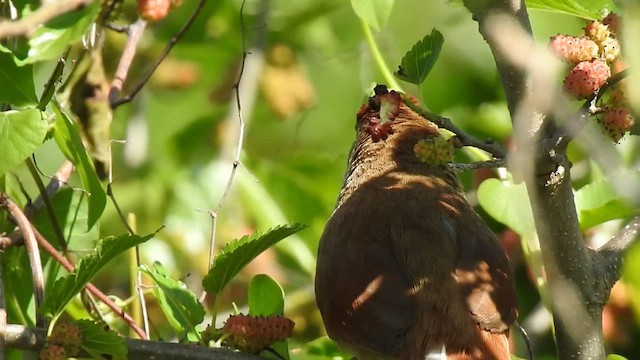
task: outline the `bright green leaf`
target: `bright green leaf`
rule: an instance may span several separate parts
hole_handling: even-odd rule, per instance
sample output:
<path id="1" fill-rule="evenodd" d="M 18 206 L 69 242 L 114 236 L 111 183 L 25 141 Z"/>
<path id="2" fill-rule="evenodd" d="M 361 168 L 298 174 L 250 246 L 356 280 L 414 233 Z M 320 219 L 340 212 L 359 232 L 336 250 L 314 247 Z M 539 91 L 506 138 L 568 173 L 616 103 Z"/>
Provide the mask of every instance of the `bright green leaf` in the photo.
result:
<path id="1" fill-rule="evenodd" d="M 624 357 L 619 355 L 613 354 L 611 354 L 607 356 L 606 360 L 626 360 L 628 359 Z"/>
<path id="2" fill-rule="evenodd" d="M 104 324 L 97 323 L 91 320 L 84 319 L 73 322 L 79 328 L 82 338 L 82 349 L 98 359 L 102 359 L 107 358 L 117 360 L 122 360 L 127 359 L 127 348 L 124 338 L 120 337 L 114 330 L 106 329 Z"/>
<path id="3" fill-rule="evenodd" d="M 154 287 L 154 292 L 165 315 L 173 328 L 182 336 L 193 337 L 197 339 L 199 335 L 195 327 L 204 320 L 205 310 L 198 300 L 195 294 L 188 289 L 184 283 L 171 277 L 166 269 L 158 262 L 154 262 L 152 270 L 145 266 L 141 266 L 141 271 L 152 279 L 158 287 Z"/>
<path id="4" fill-rule="evenodd" d="M 483 209 L 496 220 L 508 226 L 522 236 L 529 236 L 535 232 L 535 226 L 527 192 L 524 184 L 510 184 L 506 185 L 498 179 L 487 179 L 478 187 L 478 200 Z"/>
<path id="5" fill-rule="evenodd" d="M 352 7 L 357 16 L 365 22 L 369 26 L 378 31 L 384 26 L 390 14 L 394 4 L 394 0 L 351 0 Z"/>
<path id="6" fill-rule="evenodd" d="M 580 221 L 580 225 L 583 230 L 599 224 L 613 219 L 624 218 L 636 214 L 638 210 L 623 200 L 608 181 L 602 180 L 586 185 L 575 192 L 575 201 Z"/>
<path id="7" fill-rule="evenodd" d="M 246 265 L 261 253 L 281 240 L 305 228 L 307 225 L 295 224 L 276 227 L 270 230 L 264 234 L 256 233 L 250 236 L 245 236 L 240 239 L 233 240 L 226 245 L 215 259 L 214 264 L 202 281 L 203 288 L 209 293 L 218 294 L 222 291 L 232 278 Z"/>
<path id="8" fill-rule="evenodd" d="M 312 341 L 307 344 L 306 349 L 306 353 L 314 355 L 320 355 L 332 359 L 351 359 L 353 356 L 348 355 L 338 348 L 334 341 L 327 336 L 323 336 Z"/>
<path id="9" fill-rule="evenodd" d="M 418 41 L 404 56 L 401 61 L 401 65 L 395 75 L 402 80 L 418 85 L 422 83 L 430 72 L 438 58 L 444 41 L 442 34 L 438 30 L 434 28 L 430 34 L 426 35 L 423 39 Z"/>
<path id="10" fill-rule="evenodd" d="M 4 112 L 0 112 L 0 155 L 0 177 L 9 171 L 29 157 L 43 142 L 45 138 L 48 126 L 40 110 L 34 109 L 27 109 L 19 111 L 12 110 Z"/>
<path id="11" fill-rule="evenodd" d="M 50 290 L 42 305 L 42 311 L 46 316 L 53 317 L 58 316 L 65 307 L 86 285 L 106 264 L 118 255 L 130 248 L 145 242 L 154 236 L 154 234 L 150 234 L 142 237 L 135 235 L 124 235 L 116 238 L 110 237 L 100 240 L 93 251 L 88 255 L 82 257 L 76 265 L 73 271 L 66 276 L 57 280 L 54 285 Z"/>
<path id="12" fill-rule="evenodd" d="M 526 3 L 527 7 L 534 9 L 538 9 L 571 15 L 587 19 L 599 19 L 603 17 L 603 12 L 617 11 L 617 8 L 613 0 L 527 0 Z"/>
<path id="13" fill-rule="evenodd" d="M 86 149 L 83 145 L 79 132 L 71 120 L 61 109 L 59 105 L 56 101 L 51 101 L 56 116 L 56 120 L 54 134 L 54 138 L 57 144 L 65 156 L 75 165 L 83 186 L 87 190 L 89 198 L 88 225 L 90 229 L 99 219 L 106 205 L 106 195 L 98 178 L 94 165 L 89 156 Z"/>
<path id="14" fill-rule="evenodd" d="M 248 301 L 249 309 L 249 315 L 254 316 L 283 315 L 284 309 L 284 291 L 277 281 L 265 274 L 260 274 L 253 277 L 249 287 Z"/>
<path id="15" fill-rule="evenodd" d="M 21 62 L 12 54 L 12 52 L 0 44 L 0 85 L 0 103 L 7 103 L 17 107 L 23 107 L 32 105 L 36 105 L 38 101 L 35 92 L 33 74 L 33 65 L 26 65 L 22 66 Z"/>
<path id="16" fill-rule="evenodd" d="M 46 60 L 58 59 L 67 47 L 77 42 L 87 33 L 95 19 L 100 9 L 100 2 L 95 1 L 81 9 L 63 14 L 55 18 L 44 25 L 37 28 L 29 40 L 30 47 L 26 61 L 30 63 Z"/>

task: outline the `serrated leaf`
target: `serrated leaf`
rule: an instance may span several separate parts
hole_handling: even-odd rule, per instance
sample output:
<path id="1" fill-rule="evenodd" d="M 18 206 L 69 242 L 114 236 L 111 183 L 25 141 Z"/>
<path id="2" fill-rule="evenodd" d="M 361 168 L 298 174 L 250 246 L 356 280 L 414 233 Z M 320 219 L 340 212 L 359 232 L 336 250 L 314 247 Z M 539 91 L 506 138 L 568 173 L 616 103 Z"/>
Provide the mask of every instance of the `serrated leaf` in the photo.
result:
<path id="1" fill-rule="evenodd" d="M 0 103 L 7 103 L 17 107 L 35 106 L 38 102 L 34 87 L 33 70 L 33 65 L 24 65 L 15 57 L 11 51 L 0 44 L 0 85 Z"/>
<path id="2" fill-rule="evenodd" d="M 117 360 L 122 360 L 127 359 L 127 349 L 125 339 L 121 337 L 113 330 L 109 329 L 103 324 L 97 323 L 91 320 L 83 319 L 74 322 L 79 328 L 82 338 L 82 343 L 81 348 L 94 357 L 98 359 L 103 359 L 107 358 Z"/>
<path id="3" fill-rule="evenodd" d="M 56 121 L 54 131 L 54 139 L 66 158 L 70 160 L 75 166 L 84 187 L 87 190 L 89 199 L 88 225 L 90 229 L 99 219 L 106 205 L 106 196 L 96 172 L 94 165 L 90 158 L 88 153 L 81 140 L 78 129 L 74 125 L 70 118 L 62 111 L 59 105 L 55 100 L 51 102 L 56 117 Z"/>
<path id="4" fill-rule="evenodd" d="M 579 217 L 581 229 L 585 230 L 593 226 L 610 220 L 628 217 L 637 213 L 637 209 L 632 206 L 621 198 L 610 182 L 602 180 L 584 186 L 575 192 L 575 202 Z"/>
<path id="5" fill-rule="evenodd" d="M 417 85 L 421 84 L 428 75 L 438 59 L 444 40 L 443 36 L 435 27 L 430 33 L 413 45 L 412 49 L 406 53 L 402 59 L 398 71 L 394 73 L 400 79 Z"/>
<path id="6" fill-rule="evenodd" d="M 246 265 L 261 253 L 283 239 L 305 228 L 307 225 L 296 224 L 280 226 L 272 229 L 263 234 L 257 233 L 234 240 L 228 243 L 214 260 L 214 264 L 202 281 L 203 288 L 210 293 L 219 294 L 236 274 Z"/>
<path id="7" fill-rule="evenodd" d="M 79 41 L 87 32 L 96 18 L 100 8 L 100 2 L 96 1 L 78 10 L 69 12 L 61 15 L 53 19 L 42 26 L 38 27 L 30 38 L 28 55 L 25 61 L 31 63 L 39 61 L 57 59 L 61 56 L 65 49 Z"/>
<path id="8" fill-rule="evenodd" d="M 199 335 L 195 327 L 204 320 L 205 310 L 198 300 L 195 294 L 188 289 L 184 283 L 171 277 L 166 269 L 158 262 L 154 262 L 152 270 L 145 266 L 141 266 L 141 271 L 153 280 L 157 285 L 154 289 L 154 293 L 164 313 L 174 330 L 178 332 L 181 337 L 187 336 L 191 340 L 197 340 Z"/>
<path id="9" fill-rule="evenodd" d="M 506 185 L 498 179 L 487 179 L 478 187 L 478 200 L 483 209 L 496 220 L 506 225 L 523 237 L 528 237 L 536 231 L 531 208 L 525 184 L 510 184 Z"/>
<path id="10" fill-rule="evenodd" d="M 47 131 L 48 125 L 44 119 L 41 111 L 37 109 L 27 109 L 19 111 L 12 110 L 0 113 L 0 177 L 28 158 L 44 141 Z"/>
<path id="11" fill-rule="evenodd" d="M 80 259 L 71 273 L 57 280 L 51 288 L 42 305 L 42 311 L 46 316 L 53 317 L 58 316 L 65 307 L 86 285 L 106 264 L 118 255 L 130 248 L 143 243 L 153 237 L 156 234 L 150 234 L 142 237 L 135 235 L 125 235 L 118 237 L 110 237 L 99 240 L 93 251 Z"/>
<path id="12" fill-rule="evenodd" d="M 526 3 L 527 7 L 534 9 L 538 9 L 571 15 L 587 19 L 601 19 L 603 16 L 603 12 L 618 11 L 618 9 L 613 0 L 527 0 Z"/>
<path id="13" fill-rule="evenodd" d="M 352 7 L 357 16 L 365 22 L 369 26 L 378 31 L 384 26 L 390 14 L 394 4 L 394 0 L 351 0 Z"/>

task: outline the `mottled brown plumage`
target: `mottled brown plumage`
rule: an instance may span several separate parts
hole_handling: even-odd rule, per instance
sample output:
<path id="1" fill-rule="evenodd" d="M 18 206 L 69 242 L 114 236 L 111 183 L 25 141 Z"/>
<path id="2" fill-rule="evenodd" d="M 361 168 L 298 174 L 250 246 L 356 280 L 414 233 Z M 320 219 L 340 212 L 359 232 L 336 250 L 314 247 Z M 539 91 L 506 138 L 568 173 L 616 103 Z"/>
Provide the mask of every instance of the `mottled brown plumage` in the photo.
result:
<path id="1" fill-rule="evenodd" d="M 389 136 L 384 133 L 379 141 L 372 141 L 371 124 L 379 124 L 380 100 L 387 88 L 376 87 L 377 95 L 359 113 L 356 127 L 357 137 L 351 152 L 347 172 L 334 213 L 327 223 L 320 242 L 316 278 L 316 298 L 329 336 L 346 350 L 356 355 L 359 360 L 378 359 L 422 360 L 428 352 L 446 347 L 449 360 L 509 360 L 509 350 L 507 338 L 509 325 L 517 318 L 516 298 L 508 260 L 496 237 L 465 200 L 461 186 L 455 173 L 443 166 L 432 166 L 418 161 L 412 149 L 417 142 L 430 136 L 439 136 L 437 127 L 402 104 L 391 117 Z"/>

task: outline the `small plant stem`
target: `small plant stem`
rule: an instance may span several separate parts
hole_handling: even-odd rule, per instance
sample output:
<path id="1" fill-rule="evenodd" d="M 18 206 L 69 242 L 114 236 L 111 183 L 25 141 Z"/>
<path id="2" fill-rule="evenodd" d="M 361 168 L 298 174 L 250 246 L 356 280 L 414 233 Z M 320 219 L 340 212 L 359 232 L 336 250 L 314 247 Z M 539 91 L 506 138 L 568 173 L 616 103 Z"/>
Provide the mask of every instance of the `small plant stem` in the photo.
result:
<path id="1" fill-rule="evenodd" d="M 382 55 L 377 46 L 370 28 L 363 20 L 360 20 L 361 26 L 366 39 L 375 61 L 387 84 L 389 88 L 394 89 L 398 91 L 402 91 L 402 88 L 396 80 L 394 76 L 389 69 Z"/>

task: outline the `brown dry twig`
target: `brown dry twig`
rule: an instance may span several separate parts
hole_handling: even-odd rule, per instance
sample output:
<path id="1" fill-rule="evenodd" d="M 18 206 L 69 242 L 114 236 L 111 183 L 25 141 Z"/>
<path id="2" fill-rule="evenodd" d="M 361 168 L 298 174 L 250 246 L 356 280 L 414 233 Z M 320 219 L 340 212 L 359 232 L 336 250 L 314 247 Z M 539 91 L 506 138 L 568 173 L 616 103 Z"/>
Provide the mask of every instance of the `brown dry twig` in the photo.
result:
<path id="1" fill-rule="evenodd" d="M 200 0 L 193 12 L 183 26 L 168 42 L 159 58 L 155 61 L 147 71 L 140 82 L 134 87 L 131 93 L 122 98 L 119 99 L 120 93 L 129 65 L 127 65 L 125 74 L 120 84 L 115 82 L 118 77 L 114 78 L 109 94 L 109 99 L 112 109 L 114 109 L 123 104 L 130 102 L 145 85 L 162 62 L 167 57 L 171 50 L 191 26 L 201 11 L 207 0 Z M 131 50 L 135 55 L 135 50 Z"/>
<path id="2" fill-rule="evenodd" d="M 41 260 L 35 234 L 32 226 L 28 219 L 17 204 L 4 193 L 0 193 L 0 207 L 5 207 L 16 223 L 23 235 L 31 267 L 34 295 L 36 306 L 38 310 L 44 299 L 44 279 Z M 39 326 L 45 326 L 45 320 L 43 315 L 36 309 L 36 324 Z"/>
<path id="3" fill-rule="evenodd" d="M 35 11 L 28 16 L 16 21 L 4 20 L 0 21 L 0 40 L 12 36 L 23 36 L 30 37 L 37 27 L 62 14 L 78 10 L 92 3 L 92 0 L 65 0 L 63 1 L 53 1 L 45 3 Z"/>
<path id="4" fill-rule="evenodd" d="M 133 320 L 129 314 L 128 314 L 117 305 L 100 290 L 90 283 L 88 283 L 85 288 L 108 307 L 117 315 L 123 319 L 138 335 L 142 340 L 148 340 L 148 339 L 143 329 Z M 51 255 L 53 259 L 59 263 L 69 272 L 73 271 L 74 266 L 59 252 L 39 233 L 35 227 L 31 227 L 36 240 L 41 247 Z"/>

